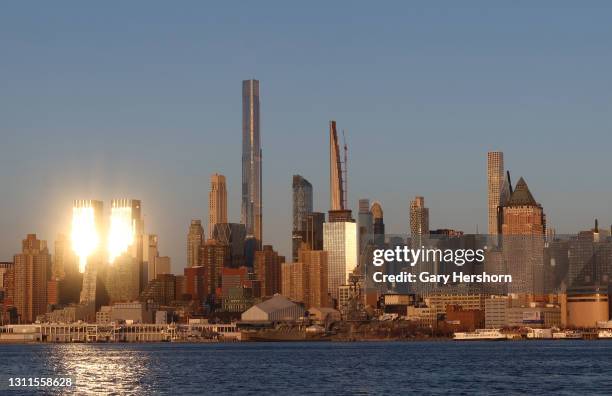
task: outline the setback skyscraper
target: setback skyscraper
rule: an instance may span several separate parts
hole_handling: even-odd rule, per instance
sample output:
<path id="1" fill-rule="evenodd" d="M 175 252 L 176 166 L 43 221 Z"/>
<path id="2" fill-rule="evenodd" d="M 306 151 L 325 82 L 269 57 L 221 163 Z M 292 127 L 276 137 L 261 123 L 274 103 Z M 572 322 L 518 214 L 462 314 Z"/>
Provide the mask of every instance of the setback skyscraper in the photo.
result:
<path id="1" fill-rule="evenodd" d="M 257 247 L 261 249 L 262 241 L 262 152 L 260 142 L 260 113 L 259 80 L 244 80 L 242 86 L 242 188 L 241 223 L 246 224 L 247 235 L 254 236 L 257 242 Z"/>
<path id="2" fill-rule="evenodd" d="M 22 253 L 18 254 L 14 256 L 14 304 L 23 323 L 30 323 L 35 321 L 37 316 L 46 313 L 47 309 L 47 284 L 48 270 L 51 264 L 51 257 L 48 251 L 46 241 L 38 240 L 35 234 L 28 234 L 26 238 L 22 242 Z"/>
<path id="3" fill-rule="evenodd" d="M 215 225 L 221 223 L 227 223 L 227 193 L 225 176 L 220 174 L 214 173 L 216 174 L 211 175 L 211 183 L 209 195 L 209 236 L 212 236 Z"/>

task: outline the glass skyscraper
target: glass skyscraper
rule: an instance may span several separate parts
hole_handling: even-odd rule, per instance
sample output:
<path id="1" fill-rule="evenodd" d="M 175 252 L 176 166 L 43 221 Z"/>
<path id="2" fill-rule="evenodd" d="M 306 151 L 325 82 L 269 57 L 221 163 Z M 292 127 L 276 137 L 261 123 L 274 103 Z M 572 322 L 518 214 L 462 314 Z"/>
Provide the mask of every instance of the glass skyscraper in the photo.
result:
<path id="1" fill-rule="evenodd" d="M 338 292 L 339 286 L 346 284 L 350 273 L 355 269 L 358 263 L 358 240 L 357 224 L 353 222 L 343 222 L 329 222 L 323 224 L 324 236 L 324 249 L 328 254 L 328 291 L 333 298 L 338 299 Z"/>
<path id="2" fill-rule="evenodd" d="M 293 199 L 293 216 L 292 239 L 292 260 L 295 262 L 298 258 L 298 250 L 304 238 L 304 228 L 306 216 L 313 211 L 313 191 L 311 183 L 303 177 L 299 175 L 294 175 L 292 183 Z"/>

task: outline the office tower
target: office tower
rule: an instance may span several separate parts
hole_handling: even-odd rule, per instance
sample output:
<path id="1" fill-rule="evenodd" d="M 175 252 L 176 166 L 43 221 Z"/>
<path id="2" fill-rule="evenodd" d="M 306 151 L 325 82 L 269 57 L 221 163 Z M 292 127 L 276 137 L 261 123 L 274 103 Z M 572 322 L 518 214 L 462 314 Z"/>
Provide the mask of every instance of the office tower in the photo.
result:
<path id="1" fill-rule="evenodd" d="M 242 190 L 241 223 L 246 225 L 247 235 L 255 237 L 258 250 L 261 246 L 262 242 L 262 154 L 260 142 L 260 96 L 258 80 L 245 80 L 242 84 L 242 107 L 243 111 L 242 120 Z"/>
<path id="2" fill-rule="evenodd" d="M 487 173 L 488 195 L 488 235 L 495 235 L 499 234 L 498 225 L 498 211 L 497 209 L 500 204 L 500 195 L 504 178 L 504 169 L 503 152 L 497 151 L 493 151 L 487 153 Z"/>
<path id="3" fill-rule="evenodd" d="M 200 254 L 204 241 L 204 232 L 203 228 L 201 224 L 201 220 L 197 219 L 193 219 L 191 222 L 187 238 L 187 267 L 193 267 L 201 265 L 201 261 Z"/>
<path id="4" fill-rule="evenodd" d="M 169 274 L 172 272 L 171 269 L 171 260 L 169 256 L 158 256 L 156 257 L 155 258 L 155 275 L 156 279 L 159 275 L 165 274 Z"/>
<path id="5" fill-rule="evenodd" d="M 57 296 L 57 303 L 64 305 L 72 303 L 78 303 L 83 282 L 83 276 L 79 271 L 79 260 L 70 245 L 70 241 L 67 236 L 59 233 L 54 244 L 54 251 L 50 282 L 55 282 L 47 286 L 56 287 Z"/>
<path id="6" fill-rule="evenodd" d="M 338 299 L 338 288 L 347 282 L 350 275 L 357 266 L 358 262 L 358 233 L 356 223 L 345 221 L 339 222 L 328 222 L 323 224 L 324 240 L 323 250 L 327 252 L 328 256 L 328 292 L 333 298 Z"/>
<path id="7" fill-rule="evenodd" d="M 112 266 L 107 266 L 104 286 L 105 291 L 107 294 L 109 303 L 120 302 L 129 302 L 138 298 L 140 294 L 139 286 L 140 278 L 140 266 L 138 260 L 126 252 L 115 258 Z"/>
<path id="8" fill-rule="evenodd" d="M 412 247 L 421 247 L 429 235 L 429 209 L 425 207 L 424 197 L 418 195 L 410 204 L 410 226 L 412 242 Z"/>
<path id="9" fill-rule="evenodd" d="M 277 293 L 281 293 L 281 275 L 281 266 L 285 261 L 285 256 L 278 256 L 278 252 L 274 251 L 272 245 L 264 245 L 261 251 L 255 251 L 255 258 L 254 269 L 256 277 L 261 283 L 261 296 L 272 296 Z"/>
<path id="10" fill-rule="evenodd" d="M 138 296 L 148 282 L 147 271 L 144 266 L 143 261 L 144 222 L 142 216 L 141 201 L 136 199 L 113 199 L 111 202 L 111 209 L 109 225 L 108 244 L 108 255 L 109 271 L 113 271 L 113 265 L 116 260 L 123 255 L 129 256 L 134 264 L 137 271 L 137 283 L 135 284 L 136 290 L 128 294 Z M 123 263 L 128 262 L 123 259 Z"/>
<path id="11" fill-rule="evenodd" d="M 544 238 L 546 230 L 545 216 L 541 205 L 536 202 L 523 178 L 520 178 L 507 203 L 503 208 L 503 222 L 502 226 L 504 259 L 507 266 L 507 273 L 512 275 L 512 283 L 508 285 L 508 293 L 542 294 L 544 282 L 543 278 Z"/>
<path id="12" fill-rule="evenodd" d="M 223 268 L 229 266 L 231 257 L 230 246 L 221 243 L 213 239 L 209 239 L 202 247 L 202 251 L 201 255 L 202 259 L 202 266 L 204 266 L 207 276 L 207 281 L 209 289 L 207 292 L 211 295 L 221 295 L 221 278 Z"/>
<path id="13" fill-rule="evenodd" d="M 158 243 L 158 236 L 154 234 L 149 234 L 144 236 L 143 241 L 144 244 L 143 249 L 143 264 L 147 269 L 147 281 L 150 282 L 156 278 L 157 272 L 155 266 L 155 258 L 159 256 Z"/>
<path id="14" fill-rule="evenodd" d="M 313 212 L 307 214 L 303 220 L 302 230 L 304 248 L 310 250 L 323 250 L 323 225 L 325 221 L 325 214 L 320 212 Z"/>
<path id="15" fill-rule="evenodd" d="M 214 226 L 211 238 L 224 245 L 228 245 L 230 248 L 230 262 L 229 267 L 236 268 L 246 265 L 245 252 L 246 229 L 244 224 L 232 223 L 219 223 Z"/>
<path id="16" fill-rule="evenodd" d="M 20 317 L 21 323 L 30 323 L 35 321 L 38 315 L 46 314 L 47 310 L 47 277 L 51 262 L 51 257 L 48 251 L 46 241 L 38 240 L 35 234 L 28 234 L 26 238 L 22 242 L 22 253 L 14 255 L 14 304 Z"/>
<path id="17" fill-rule="evenodd" d="M 220 174 L 214 173 L 216 174 L 211 175 L 211 183 L 209 195 L 209 235 L 212 235 L 215 225 L 221 223 L 227 223 L 227 193 L 225 176 Z"/>
<path id="18" fill-rule="evenodd" d="M 374 242 L 376 246 L 382 246 L 385 241 L 385 227 L 384 223 L 383 210 L 380 202 L 376 201 L 371 205 L 370 211 L 372 214 L 373 222 L 373 226 Z"/>
<path id="19" fill-rule="evenodd" d="M 359 202 L 358 223 L 359 237 L 359 245 L 362 250 L 367 246 L 369 242 L 373 241 L 373 235 L 374 231 L 373 226 L 373 215 L 370 209 L 370 203 L 369 199 L 360 199 Z"/>
<path id="20" fill-rule="evenodd" d="M 323 248 L 328 254 L 328 293 L 337 300 L 339 286 L 347 283 L 349 274 L 356 268 L 358 261 L 358 229 L 347 206 L 346 171 L 347 146 L 344 146 L 344 161 L 341 157 L 335 121 L 330 121 L 330 136 L 329 145 L 330 159 L 330 209 L 328 215 L 329 222 L 323 224 Z"/>
<path id="21" fill-rule="evenodd" d="M 595 227 L 591 230 L 579 232 L 577 236 L 569 240 L 567 286 L 574 288 L 585 286 L 607 285 L 611 282 L 609 278 L 612 273 L 612 240 L 606 238 L 602 238 L 602 234 L 599 229 L 597 220 L 595 220 Z"/>
<path id="22" fill-rule="evenodd" d="M 72 248 L 79 260 L 79 269 L 83 276 L 83 282 L 80 295 L 80 303 L 96 303 L 98 276 L 97 278 L 98 271 L 103 271 L 106 263 L 106 247 L 105 230 L 103 216 L 103 205 L 102 201 L 92 200 L 75 200 L 73 203 L 73 210 L 71 236 Z"/>
<path id="23" fill-rule="evenodd" d="M 313 192 L 311 183 L 301 176 L 299 175 L 293 175 L 292 189 L 293 195 L 293 216 L 292 239 L 292 260 L 297 261 L 298 251 L 304 239 L 303 230 L 304 221 L 307 214 L 312 212 L 313 208 Z"/>

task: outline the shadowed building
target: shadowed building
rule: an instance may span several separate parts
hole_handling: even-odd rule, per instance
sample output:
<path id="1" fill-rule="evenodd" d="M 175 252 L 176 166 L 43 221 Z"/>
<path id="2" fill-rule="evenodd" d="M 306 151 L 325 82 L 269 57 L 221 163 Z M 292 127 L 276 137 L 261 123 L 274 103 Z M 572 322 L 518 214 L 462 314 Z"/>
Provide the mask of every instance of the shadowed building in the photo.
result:
<path id="1" fill-rule="evenodd" d="M 312 212 L 313 208 L 313 192 L 311 183 L 301 176 L 294 174 L 292 184 L 293 208 L 292 246 L 292 260 L 296 262 L 298 255 L 298 251 L 304 239 L 304 222 L 307 214 Z"/>
<path id="2" fill-rule="evenodd" d="M 187 267 L 192 267 L 199 266 L 201 263 L 200 253 L 204 242 L 204 232 L 200 219 L 192 219 L 190 225 L 187 238 Z"/>
<path id="3" fill-rule="evenodd" d="M 221 243 L 212 239 L 208 239 L 202 248 L 202 264 L 206 270 L 208 287 L 209 287 L 207 292 L 211 295 L 217 296 L 221 296 L 222 278 L 222 272 L 224 267 L 228 267 L 230 263 L 230 246 Z"/>
<path id="4" fill-rule="evenodd" d="M 232 223 L 219 223 L 214 226 L 211 238 L 222 244 L 230 247 L 230 265 L 232 268 L 236 268 L 246 265 L 245 254 L 246 229 L 244 224 Z"/>

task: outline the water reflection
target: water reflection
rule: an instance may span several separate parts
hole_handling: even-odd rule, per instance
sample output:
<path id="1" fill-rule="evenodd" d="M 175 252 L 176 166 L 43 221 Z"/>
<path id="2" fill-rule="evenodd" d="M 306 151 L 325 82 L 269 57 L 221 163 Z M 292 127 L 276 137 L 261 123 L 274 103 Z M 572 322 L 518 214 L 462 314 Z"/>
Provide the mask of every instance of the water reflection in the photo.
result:
<path id="1" fill-rule="evenodd" d="M 148 393 L 147 378 L 150 372 L 149 368 L 155 363 L 150 355 L 144 354 L 140 351 L 121 348 L 121 346 L 93 344 L 60 344 L 46 350 L 45 359 L 54 376 L 64 376 L 71 377 L 73 381 L 72 389 L 63 389 L 68 392 L 72 391 L 79 394 L 109 394 L 109 390 L 117 394 L 137 394 Z"/>

